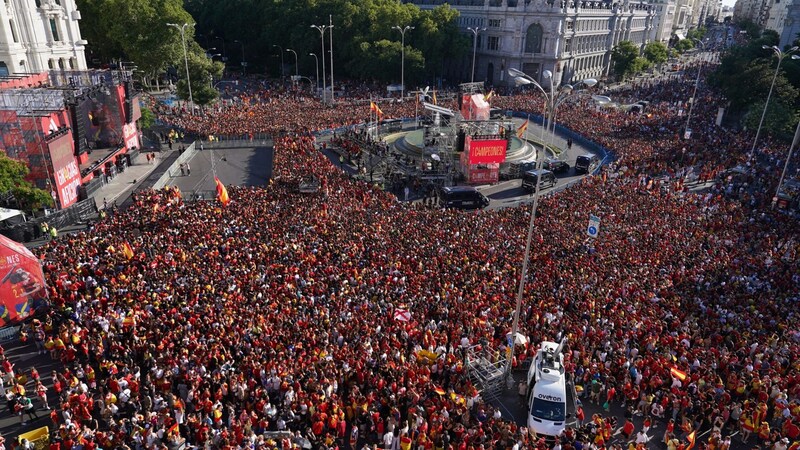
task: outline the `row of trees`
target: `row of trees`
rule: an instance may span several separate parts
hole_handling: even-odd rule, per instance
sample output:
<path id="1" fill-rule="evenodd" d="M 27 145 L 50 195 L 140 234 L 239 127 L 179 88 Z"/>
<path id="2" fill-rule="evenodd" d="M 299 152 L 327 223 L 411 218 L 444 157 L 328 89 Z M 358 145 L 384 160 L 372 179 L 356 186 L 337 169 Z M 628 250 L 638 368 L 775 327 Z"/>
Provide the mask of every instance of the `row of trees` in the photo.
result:
<path id="1" fill-rule="evenodd" d="M 638 46 L 630 41 L 621 41 L 612 51 L 613 72 L 618 79 L 626 79 L 633 75 L 643 72 L 653 66 L 665 63 L 670 56 L 670 50 L 663 42 L 652 42 L 647 44 L 641 54 Z"/>
<path id="2" fill-rule="evenodd" d="M 76 0 L 84 18 L 82 25 L 91 57 L 102 61 L 125 60 L 134 62 L 146 84 L 155 81 L 169 69 L 184 79 L 183 50 L 180 33 L 166 23 L 196 23 L 195 27 L 187 27 L 187 43 L 193 95 L 196 104 L 207 104 L 217 97 L 210 80 L 221 77 L 224 69 L 222 62 L 210 60 L 209 53 L 227 57 L 232 67 L 246 60 L 249 70 L 274 76 L 294 72 L 294 57 L 284 49 L 290 48 L 297 53 L 299 73 L 312 77 L 317 71 L 312 53 L 328 59 L 330 32 L 326 31 L 326 50 L 321 49 L 320 34 L 312 25 L 328 25 L 330 16 L 334 22 L 333 43 L 337 75 L 390 82 L 399 80 L 402 51 L 400 33 L 390 27 L 411 25 L 416 28 L 405 34 L 405 79 L 411 83 L 441 75 L 448 62 L 462 57 L 471 47 L 471 41 L 457 29 L 458 11 L 448 6 L 422 11 L 415 5 L 389 0 L 299 0 L 293 1 L 225 0 Z M 182 80 L 178 86 L 179 95 L 186 99 L 188 92 Z"/>

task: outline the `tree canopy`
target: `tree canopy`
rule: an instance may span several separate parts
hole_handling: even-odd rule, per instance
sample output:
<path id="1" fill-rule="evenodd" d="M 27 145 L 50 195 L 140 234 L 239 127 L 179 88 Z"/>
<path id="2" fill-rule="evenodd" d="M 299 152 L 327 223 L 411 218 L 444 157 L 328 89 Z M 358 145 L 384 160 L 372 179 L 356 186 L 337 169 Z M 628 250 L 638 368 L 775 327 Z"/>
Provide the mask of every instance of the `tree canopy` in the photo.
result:
<path id="1" fill-rule="evenodd" d="M 644 57 L 651 63 L 657 65 L 662 64 L 668 60 L 669 55 L 669 51 L 667 46 L 662 42 L 655 41 L 657 42 L 651 42 L 646 45 L 644 51 Z"/>
<path id="2" fill-rule="evenodd" d="M 17 201 L 17 206 L 21 209 L 29 211 L 35 210 L 45 206 L 52 206 L 53 202 L 52 198 L 49 192 L 35 187 L 30 182 L 25 179 L 29 172 L 28 165 L 22 162 L 8 157 L 4 152 L 0 151 L 0 193 L 5 193 L 10 192 Z"/>
<path id="3" fill-rule="evenodd" d="M 621 41 L 612 51 L 613 70 L 616 76 L 621 79 L 625 79 L 634 74 L 645 70 L 650 66 L 650 62 L 645 58 L 639 56 L 639 49 L 635 44 L 630 41 Z"/>

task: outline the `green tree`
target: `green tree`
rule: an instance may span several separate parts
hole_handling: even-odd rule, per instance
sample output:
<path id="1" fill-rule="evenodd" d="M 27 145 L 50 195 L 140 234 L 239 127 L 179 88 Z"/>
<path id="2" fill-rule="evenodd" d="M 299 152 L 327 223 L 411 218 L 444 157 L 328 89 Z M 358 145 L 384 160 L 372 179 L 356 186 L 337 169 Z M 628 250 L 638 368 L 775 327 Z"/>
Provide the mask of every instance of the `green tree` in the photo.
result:
<path id="1" fill-rule="evenodd" d="M 141 118 L 137 121 L 138 129 L 142 130 L 147 129 L 153 126 L 155 122 L 155 115 L 150 108 L 142 107 L 141 110 Z"/>
<path id="2" fill-rule="evenodd" d="M 221 62 L 213 61 L 204 54 L 202 49 L 194 42 L 188 53 L 189 76 L 191 77 L 192 96 L 195 103 L 204 106 L 209 104 L 215 100 L 218 96 L 218 91 L 213 88 L 213 81 L 221 78 L 224 66 Z M 178 81 L 176 88 L 179 98 L 185 100 L 189 99 L 188 85 L 185 78 L 185 65 L 180 63 L 178 73 L 184 77 Z"/>
<path id="3" fill-rule="evenodd" d="M 28 181 L 26 180 L 29 170 L 26 164 L 20 161 L 10 158 L 4 153 L 0 151 L 0 192 L 4 193 L 9 192 L 16 198 L 20 208 L 27 211 L 32 211 L 47 206 L 53 206 L 53 201 L 49 192 L 35 187 Z"/>
<path id="4" fill-rule="evenodd" d="M 656 65 L 661 64 L 667 61 L 669 56 L 668 51 L 668 47 L 664 43 L 660 42 L 650 42 L 645 46 L 644 53 L 645 58 L 651 63 Z"/>
<path id="5" fill-rule="evenodd" d="M 646 59 L 639 56 L 639 48 L 630 41 L 623 41 L 613 48 L 612 55 L 613 69 L 616 76 L 620 79 L 625 79 L 634 74 L 642 71 L 646 69 L 650 66 L 650 62 Z"/>
<path id="6" fill-rule="evenodd" d="M 695 46 L 694 42 L 690 39 L 686 38 L 688 39 L 683 39 L 677 42 L 675 46 L 675 48 L 679 53 L 683 53 L 694 48 Z"/>
<path id="7" fill-rule="evenodd" d="M 687 34 L 687 39 L 694 40 L 702 40 L 705 36 L 707 33 L 707 28 L 703 27 L 698 27 L 700 28 L 695 28 L 688 31 Z"/>

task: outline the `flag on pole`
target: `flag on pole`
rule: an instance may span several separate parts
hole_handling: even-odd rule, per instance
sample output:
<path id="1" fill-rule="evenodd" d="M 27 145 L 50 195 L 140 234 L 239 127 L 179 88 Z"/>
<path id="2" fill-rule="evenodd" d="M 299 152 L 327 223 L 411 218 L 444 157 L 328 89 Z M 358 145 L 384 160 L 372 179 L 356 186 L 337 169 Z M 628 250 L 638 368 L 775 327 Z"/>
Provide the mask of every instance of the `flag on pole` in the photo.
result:
<path id="1" fill-rule="evenodd" d="M 124 242 L 122 245 L 122 252 L 126 257 L 129 260 L 133 258 L 134 254 L 133 250 L 128 242 Z"/>
<path id="2" fill-rule="evenodd" d="M 376 115 L 381 116 L 385 115 L 384 114 L 380 108 L 379 109 L 378 105 L 371 101 L 370 104 L 370 109 L 371 111 L 376 113 Z"/>
<path id="3" fill-rule="evenodd" d="M 432 99 L 434 105 L 438 105 L 437 100 L 436 93 L 435 89 L 433 92 Z"/>
<path id="4" fill-rule="evenodd" d="M 216 185 L 217 198 L 225 207 L 230 201 L 226 188 L 224 185 L 216 176 L 214 178 Z"/>
<path id="5" fill-rule="evenodd" d="M 690 450 L 694 447 L 696 439 L 696 431 L 691 431 L 693 432 L 688 435 L 687 439 L 689 443 L 689 444 L 686 449 L 686 450 Z"/>
<path id="6" fill-rule="evenodd" d="M 492 90 L 486 95 L 485 99 L 487 102 L 495 95 L 495 91 L 493 90 Z"/>
<path id="7" fill-rule="evenodd" d="M 527 119 L 517 130 L 517 137 L 519 138 L 523 138 L 527 130 L 529 123 L 529 119 Z"/>
<path id="8" fill-rule="evenodd" d="M 673 366 L 670 370 L 670 375 L 675 378 L 679 379 L 681 381 L 685 381 L 687 377 L 687 374 Z"/>

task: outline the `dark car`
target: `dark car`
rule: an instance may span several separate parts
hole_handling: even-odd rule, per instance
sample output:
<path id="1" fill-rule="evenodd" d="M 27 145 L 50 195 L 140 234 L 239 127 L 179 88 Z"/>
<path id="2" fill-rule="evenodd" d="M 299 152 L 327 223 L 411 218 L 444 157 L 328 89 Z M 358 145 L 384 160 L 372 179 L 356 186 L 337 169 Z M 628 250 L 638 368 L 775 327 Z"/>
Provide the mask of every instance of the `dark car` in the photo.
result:
<path id="1" fill-rule="evenodd" d="M 554 158 L 547 158 L 543 163 L 543 168 L 550 171 L 554 173 L 564 173 L 569 172 L 570 168 L 569 164 L 564 161 Z"/>
<path id="2" fill-rule="evenodd" d="M 545 169 L 541 170 L 537 169 L 525 172 L 522 179 L 522 188 L 527 192 L 534 192 L 536 188 L 537 179 L 541 190 L 544 189 L 554 187 L 558 181 L 552 171 Z"/>
<path id="3" fill-rule="evenodd" d="M 438 191 L 439 202 L 440 206 L 447 208 L 465 209 L 468 210 L 484 208 L 489 205 L 489 199 L 473 187 L 469 186 L 454 186 L 452 187 L 443 187 Z"/>

